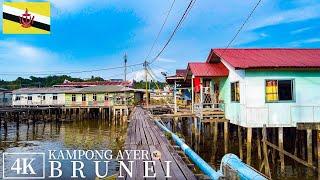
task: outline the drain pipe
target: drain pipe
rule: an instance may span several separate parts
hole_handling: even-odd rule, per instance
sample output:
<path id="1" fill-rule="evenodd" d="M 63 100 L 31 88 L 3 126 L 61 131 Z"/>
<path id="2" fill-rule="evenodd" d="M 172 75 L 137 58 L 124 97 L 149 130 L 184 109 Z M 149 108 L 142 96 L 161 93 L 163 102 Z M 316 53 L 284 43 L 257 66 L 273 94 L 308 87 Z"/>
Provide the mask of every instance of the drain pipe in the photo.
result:
<path id="1" fill-rule="evenodd" d="M 210 177 L 210 179 L 217 180 L 221 177 L 223 177 L 223 175 L 221 173 L 217 172 L 208 164 L 196 153 L 187 145 L 176 135 L 173 133 L 161 123 L 159 121 L 155 121 L 158 126 L 164 131 L 170 134 L 175 142 L 184 152 L 197 166 L 204 174 Z"/>
<path id="2" fill-rule="evenodd" d="M 224 172 L 224 167 L 227 166 L 231 168 L 232 170 L 236 171 L 237 175 L 238 176 L 240 180 L 267 180 L 267 178 L 256 170 L 250 166 L 244 163 L 235 155 L 230 153 L 223 156 L 221 163 L 220 170 L 221 173 L 226 174 L 226 172 Z"/>

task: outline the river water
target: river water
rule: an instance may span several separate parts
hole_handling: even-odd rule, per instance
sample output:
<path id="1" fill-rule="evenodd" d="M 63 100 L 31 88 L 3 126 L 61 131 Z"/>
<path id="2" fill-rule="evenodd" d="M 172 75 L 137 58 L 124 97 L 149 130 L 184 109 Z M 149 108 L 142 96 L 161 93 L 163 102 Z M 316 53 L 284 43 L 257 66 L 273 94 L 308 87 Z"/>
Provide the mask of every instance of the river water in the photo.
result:
<path id="1" fill-rule="evenodd" d="M 74 152 L 73 150 L 112 150 L 113 156 L 122 149 L 126 136 L 127 124 L 115 124 L 105 120 L 89 119 L 91 120 L 83 120 L 68 122 L 62 122 L 58 123 L 54 122 L 47 123 L 39 122 L 34 125 L 30 124 L 29 126 L 25 123 L 20 125 L 18 130 L 15 123 L 8 123 L 8 128 L 6 132 L 3 128 L 1 130 L 0 151 L 1 163 L 4 153 L 45 153 L 45 176 L 47 179 L 50 173 L 48 158 L 49 160 L 49 150 L 63 151 L 67 150 Z M 88 179 L 95 179 L 96 177 L 93 161 L 84 160 L 84 176 Z M 63 160 L 61 166 L 63 171 L 61 179 L 70 179 L 72 173 L 71 162 L 67 160 Z M 118 161 L 110 160 L 108 167 L 108 176 L 117 173 L 118 169 Z M 9 158 L 9 155 L 5 160 L 4 170 L 7 172 L 6 177 L 11 176 L 10 171 L 10 166 L 14 164 L 14 160 Z M 106 173 L 106 166 L 102 164 L 98 167 L 102 175 Z M 42 168 L 42 164 L 38 163 L 33 167 L 35 171 Z M 0 164 L 1 174 L 3 167 L 3 163 Z"/>
<path id="2" fill-rule="evenodd" d="M 34 125 L 30 122 L 29 126 L 25 123 L 20 124 L 18 130 L 15 123 L 8 123 L 8 128 L 6 132 L 1 126 L 0 149 L 0 162 L 2 162 L 4 153 L 34 153 L 36 152 L 45 153 L 45 176 L 47 179 L 50 173 L 48 151 L 51 150 L 61 151 L 68 150 L 112 150 L 114 157 L 123 147 L 126 136 L 127 127 L 126 123 L 121 124 L 106 120 L 91 119 L 89 120 L 79 120 L 68 122 L 46 122 L 48 123 L 39 122 Z M 215 142 L 214 134 L 211 128 L 205 127 L 200 128 L 200 135 L 196 137 L 194 131 L 195 131 L 193 122 L 190 118 L 179 122 L 173 127 L 170 119 L 167 127 L 182 137 L 190 147 L 198 153 L 202 158 L 216 169 L 220 167 L 220 162 L 224 154 L 224 146 L 223 127 L 219 127 L 217 137 Z M 279 158 L 274 162 L 269 160 L 273 179 L 315 179 L 316 175 L 312 173 L 308 173 L 308 169 L 286 157 L 285 159 L 286 169 L 285 177 L 280 175 Z M 236 132 L 230 130 L 229 135 L 229 144 L 228 153 L 233 153 L 239 156 L 239 149 L 238 138 Z M 87 179 L 96 179 L 95 168 L 93 161 L 84 160 L 84 174 Z M 61 164 L 63 172 L 60 179 L 68 179 L 72 176 L 71 163 L 67 160 L 63 160 Z M 258 170 L 261 164 L 257 157 L 257 149 L 253 141 L 252 154 L 252 166 Z M 118 172 L 119 166 L 117 161 L 111 160 L 108 165 L 108 175 L 111 176 Z M 4 164 L 14 164 L 14 159 L 6 158 Z M 106 167 L 102 165 L 98 167 L 101 174 L 104 174 Z M 4 170 L 10 173 L 10 166 L 5 165 Z M 243 141 L 243 154 L 246 154 L 245 150 L 246 143 Z M 42 165 L 38 164 L 32 168 L 41 169 Z M 3 163 L 0 163 L 1 174 L 3 167 Z M 6 176 L 13 175 L 9 173 Z"/>
<path id="3" fill-rule="evenodd" d="M 224 146 L 224 142 L 223 123 L 219 123 L 218 132 L 215 136 L 213 128 L 209 126 L 199 128 L 197 125 L 198 136 L 195 136 L 195 126 L 193 120 L 190 118 L 185 118 L 182 120 L 180 120 L 173 125 L 173 119 L 163 119 L 167 127 L 179 136 L 184 139 L 187 145 L 188 145 L 207 162 L 215 169 L 218 170 L 220 167 L 222 157 L 227 153 L 233 153 L 239 157 L 239 146 L 237 132 L 237 128 L 229 128 L 228 150 L 225 153 Z M 277 152 L 275 152 L 275 161 L 273 161 L 271 157 L 273 152 L 269 147 L 269 162 L 271 171 L 272 179 L 317 179 L 317 174 L 309 170 L 304 166 L 285 156 L 285 174 L 282 175 L 280 172 L 280 160 Z M 252 158 L 251 165 L 256 169 L 260 169 L 261 163 L 258 158 L 257 147 L 257 142 L 253 138 L 252 143 Z M 244 161 L 246 154 L 246 149 L 245 134 L 243 134 L 244 140 L 243 145 L 243 149 Z M 291 151 L 289 144 L 285 142 L 284 147 L 287 151 Z M 289 137 L 285 137 L 285 138 L 293 139 Z"/>

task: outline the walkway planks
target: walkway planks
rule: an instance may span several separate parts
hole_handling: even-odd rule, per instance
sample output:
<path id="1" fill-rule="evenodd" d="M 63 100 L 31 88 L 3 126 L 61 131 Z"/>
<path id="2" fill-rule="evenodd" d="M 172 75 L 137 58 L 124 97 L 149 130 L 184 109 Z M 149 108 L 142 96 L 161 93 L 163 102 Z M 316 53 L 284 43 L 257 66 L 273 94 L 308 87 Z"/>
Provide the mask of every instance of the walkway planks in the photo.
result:
<path id="1" fill-rule="evenodd" d="M 157 150 L 161 152 L 161 156 L 160 160 L 148 159 L 151 161 L 156 161 L 154 168 L 154 170 L 156 173 L 156 179 L 166 179 L 165 177 L 167 173 L 167 165 L 166 161 L 171 161 L 170 168 L 170 175 L 173 177 L 168 179 L 177 179 L 181 180 L 185 179 L 190 180 L 196 179 L 194 175 L 174 149 L 169 142 L 162 131 L 160 130 L 150 118 L 146 110 L 144 110 L 140 107 L 136 107 L 133 111 L 131 115 L 130 122 L 127 133 L 127 138 L 125 142 L 124 150 L 148 150 L 148 157 L 151 157 L 151 153 Z M 131 177 L 127 174 L 125 175 L 125 179 L 143 179 L 144 173 L 144 167 L 143 160 L 134 160 L 130 157 L 129 160 L 134 161 L 133 166 L 133 177 Z M 154 175 L 151 171 L 149 175 Z M 128 162 L 126 163 L 129 168 Z"/>

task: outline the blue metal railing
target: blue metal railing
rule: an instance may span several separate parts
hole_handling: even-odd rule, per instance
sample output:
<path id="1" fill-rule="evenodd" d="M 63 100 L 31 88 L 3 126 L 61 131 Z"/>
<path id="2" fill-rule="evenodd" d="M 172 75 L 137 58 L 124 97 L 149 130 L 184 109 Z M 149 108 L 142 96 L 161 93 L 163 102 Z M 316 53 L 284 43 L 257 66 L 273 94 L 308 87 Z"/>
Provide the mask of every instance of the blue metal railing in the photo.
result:
<path id="1" fill-rule="evenodd" d="M 228 166 L 237 173 L 237 176 L 242 180 L 267 180 L 267 178 L 250 166 L 242 162 L 236 155 L 232 154 L 227 154 L 223 157 L 221 162 L 220 171 L 217 172 L 196 153 L 187 145 L 176 135 L 167 128 L 159 121 L 155 121 L 158 126 L 165 132 L 170 134 L 172 138 L 175 142 L 184 152 L 201 171 L 206 175 L 210 177 L 210 179 L 217 180 L 223 177 L 224 177 L 224 173 L 223 168 L 224 166 Z"/>

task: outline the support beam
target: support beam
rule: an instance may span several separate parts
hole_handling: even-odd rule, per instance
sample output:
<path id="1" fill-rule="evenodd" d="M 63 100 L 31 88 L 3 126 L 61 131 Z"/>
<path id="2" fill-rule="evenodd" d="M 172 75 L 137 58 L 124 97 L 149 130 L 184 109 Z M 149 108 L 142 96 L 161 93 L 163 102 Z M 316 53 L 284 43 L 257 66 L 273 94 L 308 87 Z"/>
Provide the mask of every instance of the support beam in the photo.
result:
<path id="1" fill-rule="evenodd" d="M 226 154 L 228 152 L 228 148 L 229 140 L 228 142 L 229 138 L 229 135 L 228 122 L 224 122 L 224 150 Z"/>
<path id="2" fill-rule="evenodd" d="M 263 150 L 264 158 L 265 174 L 269 177 L 271 177 L 271 173 L 269 163 L 268 157 L 267 142 L 267 132 L 266 125 L 264 125 L 263 128 L 262 132 L 263 136 Z"/>
<path id="3" fill-rule="evenodd" d="M 318 173 L 319 171 L 320 169 L 320 130 L 317 130 L 317 153 L 318 167 Z M 318 174 L 318 179 L 320 179 L 320 174 L 319 172 Z"/>
<path id="4" fill-rule="evenodd" d="M 194 113 L 194 78 L 192 75 L 191 82 L 191 97 L 192 101 L 191 108 L 192 113 Z"/>
<path id="5" fill-rule="evenodd" d="M 251 155 L 252 139 L 252 128 L 248 127 L 250 128 L 247 128 L 247 164 L 250 165 L 251 165 Z"/>
<path id="6" fill-rule="evenodd" d="M 285 173 L 285 167 L 284 158 L 283 149 L 284 151 L 283 144 L 283 127 L 280 127 L 278 130 L 278 139 L 280 151 L 279 150 L 280 162 L 280 171 L 283 176 Z"/>
<path id="7" fill-rule="evenodd" d="M 243 147 L 242 140 L 242 132 L 241 128 L 242 130 L 241 126 L 238 126 L 238 134 L 239 148 L 239 155 L 241 160 L 243 160 L 243 150 L 242 147 L 243 149 L 242 145 Z"/>
<path id="8" fill-rule="evenodd" d="M 307 129 L 307 161 L 309 165 L 312 165 L 313 163 L 312 146 L 312 129 Z M 309 174 L 313 173 L 311 172 L 309 173 L 307 174 Z"/>

